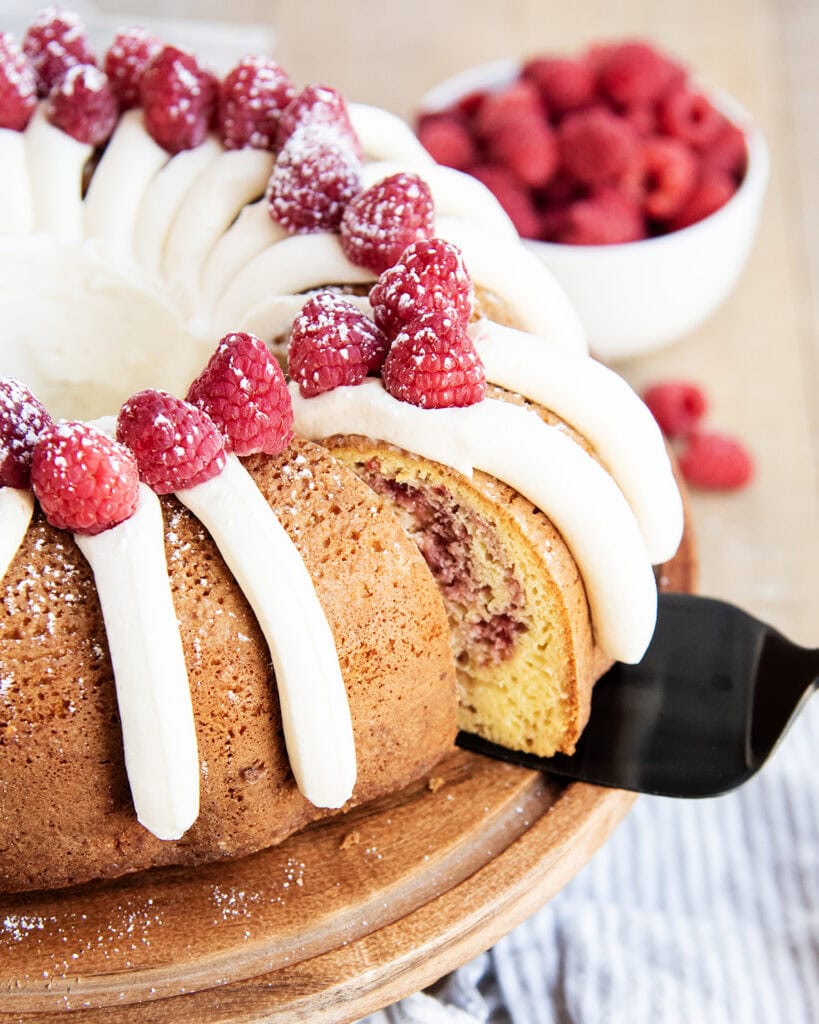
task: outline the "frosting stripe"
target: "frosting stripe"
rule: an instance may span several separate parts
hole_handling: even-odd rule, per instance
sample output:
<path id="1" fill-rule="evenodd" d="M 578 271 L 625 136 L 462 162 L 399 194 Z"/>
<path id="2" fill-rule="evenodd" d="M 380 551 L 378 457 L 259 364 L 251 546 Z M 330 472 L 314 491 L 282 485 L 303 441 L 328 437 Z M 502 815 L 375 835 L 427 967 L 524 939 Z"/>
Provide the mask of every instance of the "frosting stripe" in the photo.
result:
<path id="1" fill-rule="evenodd" d="M 32 229 L 34 216 L 26 159 L 26 142 L 24 133 L 0 127 L 0 166 L 2 170 L 3 179 L 0 191 L 0 235 L 26 233 Z"/>
<path id="2" fill-rule="evenodd" d="M 34 500 L 32 492 L 3 485 L 0 489 L 0 580 L 4 577 L 25 536 L 33 514 Z"/>
<path id="3" fill-rule="evenodd" d="M 46 120 L 42 103 L 40 104 L 25 131 L 28 170 L 34 211 L 34 226 L 36 231 L 49 232 L 63 241 L 79 241 L 83 236 L 82 178 L 85 165 L 93 151 L 91 146 L 80 143 L 61 130 L 53 126 Z"/>

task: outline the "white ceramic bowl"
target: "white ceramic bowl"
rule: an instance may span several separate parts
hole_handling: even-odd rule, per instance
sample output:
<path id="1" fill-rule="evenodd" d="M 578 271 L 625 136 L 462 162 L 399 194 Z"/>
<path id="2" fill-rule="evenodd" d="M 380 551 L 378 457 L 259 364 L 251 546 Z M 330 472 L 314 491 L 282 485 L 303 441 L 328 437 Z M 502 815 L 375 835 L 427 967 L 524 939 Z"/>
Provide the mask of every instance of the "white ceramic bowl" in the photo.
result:
<path id="1" fill-rule="evenodd" d="M 694 225 L 669 234 L 635 242 L 602 246 L 576 246 L 534 241 L 525 242 L 551 270 L 572 301 L 585 328 L 593 354 L 605 361 L 635 356 L 678 339 L 696 328 L 721 305 L 738 279 L 748 257 L 756 233 L 769 172 L 769 156 L 764 137 L 739 104 L 725 94 L 708 89 L 712 102 L 747 134 L 748 169 L 738 191 L 720 210 Z M 440 111 L 471 91 L 500 88 L 516 78 L 521 65 L 517 61 L 503 60 L 474 67 L 439 84 L 419 101 L 421 111 Z"/>

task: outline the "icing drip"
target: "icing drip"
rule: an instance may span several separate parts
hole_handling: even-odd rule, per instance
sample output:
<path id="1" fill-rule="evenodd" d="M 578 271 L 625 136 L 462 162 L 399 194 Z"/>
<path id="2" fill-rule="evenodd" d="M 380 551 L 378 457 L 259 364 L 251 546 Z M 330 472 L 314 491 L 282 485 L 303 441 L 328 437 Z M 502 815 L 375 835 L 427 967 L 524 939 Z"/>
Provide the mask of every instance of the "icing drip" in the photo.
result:
<path id="1" fill-rule="evenodd" d="M 26 148 L 25 137 L 22 133 L 4 128 L 0 128 L 0 166 L 3 170 L 3 185 L 0 191 L 0 234 L 11 234 L 26 233 L 32 229 L 34 218 L 29 180 L 26 163 Z"/>
<path id="2" fill-rule="evenodd" d="M 34 498 L 30 491 L 5 486 L 0 488 L 0 580 L 4 577 L 24 538 L 33 514 L 34 506 Z"/>
<path id="3" fill-rule="evenodd" d="M 332 633 L 317 598 L 311 578 L 298 551 L 253 480 L 236 457 L 231 454 L 222 473 L 201 485 L 177 492 L 177 496 L 207 528 L 253 610 L 271 651 L 280 702 L 285 741 L 294 777 L 301 792 L 317 807 L 339 808 L 351 797 L 356 777 L 356 762 L 351 716 Z"/>
<path id="4" fill-rule="evenodd" d="M 116 686 L 127 774 L 139 823 L 160 839 L 179 839 L 197 818 L 199 808 L 199 759 L 187 672 L 168 577 L 164 546 L 164 528 L 159 500 L 147 486 L 141 484 L 137 508 L 132 518 L 95 536 L 73 536 L 93 571 L 103 613 Z"/>
<path id="5" fill-rule="evenodd" d="M 93 151 L 93 147 L 79 142 L 47 121 L 41 104 L 36 111 L 25 132 L 28 171 L 34 212 L 34 226 L 37 231 L 47 232 L 64 241 L 78 241 L 83 235 L 82 177 L 85 165 Z"/>

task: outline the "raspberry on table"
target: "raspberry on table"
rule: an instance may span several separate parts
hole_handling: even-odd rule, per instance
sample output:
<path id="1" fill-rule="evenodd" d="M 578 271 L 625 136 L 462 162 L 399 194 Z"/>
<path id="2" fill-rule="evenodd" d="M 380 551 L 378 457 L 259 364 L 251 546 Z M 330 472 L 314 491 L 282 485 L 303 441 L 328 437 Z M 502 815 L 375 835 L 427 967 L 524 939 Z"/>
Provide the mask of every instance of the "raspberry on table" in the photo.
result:
<path id="1" fill-rule="evenodd" d="M 162 41 L 144 28 L 132 27 L 118 31 L 104 57 L 103 67 L 122 111 L 140 106 L 140 84 L 144 70 L 163 47 Z"/>
<path id="2" fill-rule="evenodd" d="M 257 453 L 277 454 L 291 443 L 293 436 L 293 411 L 289 392 L 281 369 L 263 342 L 252 334 L 238 332 L 225 335 L 205 368 L 189 387 L 186 400 L 206 412 L 223 434 L 226 450 L 241 456 Z"/>
<path id="3" fill-rule="evenodd" d="M 429 187 L 419 175 L 402 172 L 383 179 L 352 199 L 345 208 L 340 225 L 340 238 L 342 247 L 349 260 L 378 274 L 394 264 L 409 245 L 418 240 L 429 238 L 434 232 L 434 205 Z"/>
<path id="4" fill-rule="evenodd" d="M 421 143 L 437 163 L 460 170 L 466 170 L 477 160 L 477 147 L 466 125 L 459 119 L 448 113 L 427 115 L 421 118 L 417 127 L 417 134 Z"/>
<path id="5" fill-rule="evenodd" d="M 393 339 L 405 323 L 425 311 L 448 312 L 465 327 L 471 317 L 474 299 L 474 289 L 460 249 L 443 239 L 433 238 L 413 243 L 407 248 L 397 263 L 383 273 L 372 289 L 369 297 L 376 323 L 388 338 Z"/>
<path id="6" fill-rule="evenodd" d="M 277 127 L 282 113 L 295 96 L 295 89 L 288 75 L 275 61 L 261 56 L 246 56 L 226 75 L 219 88 L 217 111 L 217 126 L 223 145 L 228 149 L 252 148 L 271 151 L 275 148 Z"/>
<path id="7" fill-rule="evenodd" d="M 392 396 L 402 401 L 424 408 L 465 407 L 481 401 L 487 391 L 484 368 L 462 322 L 447 311 L 426 311 L 410 320 L 401 330 L 395 339 L 382 369 L 383 385 Z"/>
<path id="8" fill-rule="evenodd" d="M 506 167 L 490 164 L 481 164 L 473 167 L 470 173 L 490 190 L 509 217 L 520 235 L 525 238 L 539 238 L 541 230 L 541 218 L 529 191 Z"/>
<path id="9" fill-rule="evenodd" d="M 487 149 L 490 160 L 508 168 L 524 185 L 535 188 L 546 184 L 557 168 L 559 160 L 558 149 L 554 132 L 541 115 L 517 114 L 498 126 L 487 142 Z"/>
<path id="10" fill-rule="evenodd" d="M 352 304 L 333 292 L 323 290 L 306 303 L 294 322 L 288 350 L 288 371 L 304 397 L 311 397 L 343 385 L 355 385 L 364 380 L 368 373 L 380 371 L 390 346 L 382 331 Z"/>
<path id="11" fill-rule="evenodd" d="M 562 227 L 557 228 L 555 240 L 564 244 L 589 245 L 621 244 L 640 240 L 646 237 L 646 229 L 640 207 L 615 187 L 608 187 L 599 190 L 588 197 L 569 204 L 562 213 Z"/>
<path id="12" fill-rule="evenodd" d="M 216 78 L 202 67 L 192 54 L 172 46 L 165 46 L 151 60 L 143 71 L 140 84 L 141 103 L 144 109 L 146 128 L 154 140 L 168 152 L 172 154 L 195 148 L 203 142 L 207 134 L 215 109 L 218 84 Z"/>
<path id="13" fill-rule="evenodd" d="M 50 93 L 46 102 L 46 116 L 50 123 L 64 131 L 79 142 L 95 146 L 102 145 L 111 135 L 118 120 L 118 108 L 116 98 L 105 74 L 94 65 L 78 65 L 71 67 Z"/>
<path id="14" fill-rule="evenodd" d="M 52 425 L 52 420 L 45 408 L 25 384 L 12 377 L 2 377 L 0 381 L 0 485 L 26 489 L 30 484 L 31 461 L 34 448 L 42 433 Z"/>
<path id="15" fill-rule="evenodd" d="M 117 440 L 128 447 L 136 458 L 140 479 L 158 494 L 165 494 L 197 485 L 217 476 L 223 470 L 226 460 L 224 441 L 220 432 L 208 415 L 199 408 L 164 391 L 148 389 L 135 394 L 122 405 L 117 420 Z"/>
<path id="16" fill-rule="evenodd" d="M 627 170 L 637 157 L 639 148 L 636 135 L 630 125 L 604 107 L 594 107 L 568 115 L 559 126 L 557 136 L 561 160 L 566 170 L 580 182 L 593 187 L 611 182 Z"/>
<path id="17" fill-rule="evenodd" d="M 59 81 L 70 67 L 79 64 L 96 64 L 95 58 L 86 34 L 85 26 L 76 13 L 54 6 L 42 10 L 30 25 L 23 39 L 23 50 L 31 61 L 37 78 L 39 96 L 45 97 Z"/>
<path id="18" fill-rule="evenodd" d="M 592 104 L 595 98 L 595 77 L 589 64 L 581 59 L 572 59 L 541 57 L 536 57 L 525 63 L 522 72 L 522 77 L 531 82 L 538 88 L 548 111 L 559 117 L 571 111 Z"/>
<path id="19" fill-rule="evenodd" d="M 312 84 L 305 87 L 283 110 L 278 122 L 275 143 L 276 149 L 281 150 L 300 127 L 311 126 L 322 129 L 331 136 L 335 136 L 339 142 L 348 146 L 359 160 L 363 158 L 361 144 L 351 122 L 345 99 L 339 91 L 329 86 L 318 84 Z"/>
<path id="20" fill-rule="evenodd" d="M 678 66 L 658 52 L 653 46 L 641 41 L 632 41 L 615 45 L 602 54 L 597 71 L 598 85 L 602 93 L 621 106 L 652 103 L 657 100 L 675 84 L 682 81 L 684 73 Z"/>
<path id="21" fill-rule="evenodd" d="M 31 481 L 34 492 L 48 521 L 52 526 L 83 535 L 95 535 L 129 518 L 135 510 L 138 499 L 139 476 L 136 459 L 129 449 L 87 423 L 61 421 L 46 428 L 34 448 L 31 465 Z"/>
<path id="22" fill-rule="evenodd" d="M 686 203 L 668 223 L 668 229 L 674 231 L 693 225 L 719 210 L 736 192 L 737 186 L 733 177 L 722 171 L 705 166 L 701 174 L 699 181 Z"/>
<path id="23" fill-rule="evenodd" d="M 679 467 L 687 482 L 700 489 L 733 490 L 741 488 L 750 482 L 754 474 L 754 463 L 750 454 L 740 441 L 724 433 L 713 431 L 695 431 L 689 435 L 686 446 L 679 456 Z"/>
<path id="24" fill-rule="evenodd" d="M 726 119 L 703 94 L 681 87 L 673 90 L 660 100 L 657 107 L 657 115 L 658 123 L 666 134 L 678 139 L 698 150 L 702 150 L 714 142 L 725 127 Z"/>
<path id="25" fill-rule="evenodd" d="M 37 82 L 31 62 L 9 32 L 0 32 L 0 128 L 21 131 L 25 129 L 37 105 Z"/>
<path id="26" fill-rule="evenodd" d="M 643 394 L 643 400 L 657 422 L 663 434 L 670 439 L 684 437 L 691 433 L 707 411 L 707 399 L 701 388 L 693 382 L 670 380 L 657 383 L 649 387 Z"/>
<path id="27" fill-rule="evenodd" d="M 654 136 L 642 142 L 637 187 L 639 199 L 648 218 L 660 220 L 672 217 L 682 208 L 692 193 L 698 178 L 698 163 L 690 148 L 675 139 L 659 136 Z"/>

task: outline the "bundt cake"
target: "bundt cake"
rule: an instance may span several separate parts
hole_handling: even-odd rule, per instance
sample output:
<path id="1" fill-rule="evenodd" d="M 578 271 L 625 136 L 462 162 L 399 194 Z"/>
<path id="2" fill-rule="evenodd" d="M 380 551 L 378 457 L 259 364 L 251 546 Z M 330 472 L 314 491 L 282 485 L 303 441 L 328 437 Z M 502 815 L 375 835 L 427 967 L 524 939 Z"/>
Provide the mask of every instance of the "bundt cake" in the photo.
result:
<path id="1" fill-rule="evenodd" d="M 98 69 L 75 17 L 52 8 L 33 23 L 21 46 L 0 33 L 0 309 L 0 569 L 0 892 L 63 886 L 165 864 L 194 864 L 262 849 L 323 815 L 399 788 L 422 776 L 452 746 L 457 725 L 494 741 L 546 755 L 572 749 L 588 715 L 592 683 L 613 659 L 639 660 L 653 629 L 657 597 L 651 566 L 671 556 L 683 531 L 681 505 L 658 428 L 623 381 L 588 357 L 576 315 L 544 267 L 523 248 L 507 216 L 478 181 L 434 163 L 399 119 L 319 85 L 297 91 L 279 66 L 262 58 L 245 58 L 220 82 L 190 54 L 133 29 L 119 33 Z"/>

